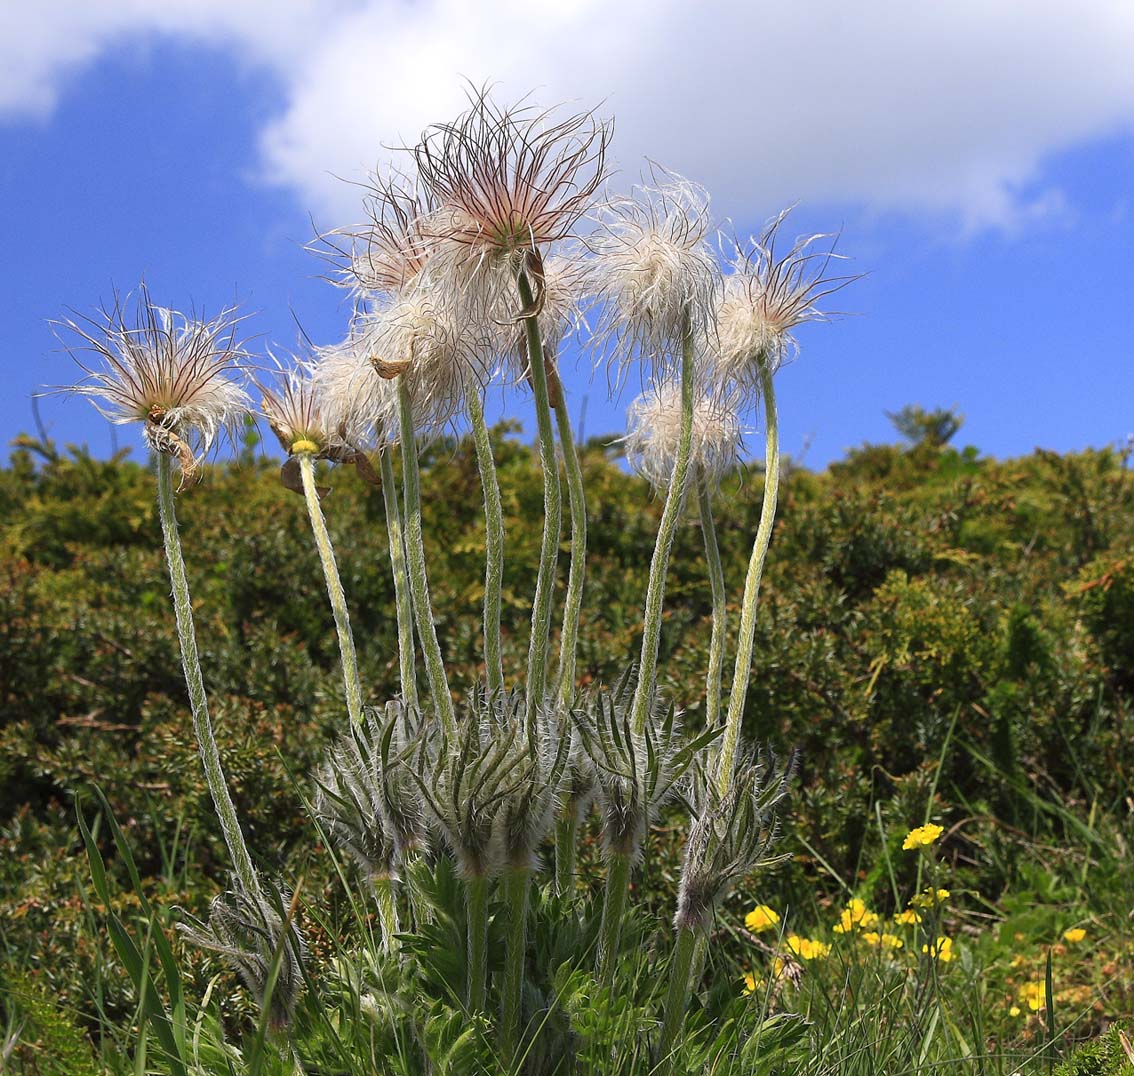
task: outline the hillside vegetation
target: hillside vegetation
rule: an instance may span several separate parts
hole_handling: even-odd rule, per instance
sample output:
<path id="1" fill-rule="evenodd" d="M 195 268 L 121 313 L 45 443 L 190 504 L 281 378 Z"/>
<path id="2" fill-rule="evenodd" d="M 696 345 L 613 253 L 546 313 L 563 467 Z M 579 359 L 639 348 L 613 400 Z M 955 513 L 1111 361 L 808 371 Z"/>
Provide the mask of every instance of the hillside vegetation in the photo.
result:
<path id="1" fill-rule="evenodd" d="M 956 1029 L 970 1043 L 1039 1043 L 1054 1015 L 1060 1052 L 1134 1013 L 1134 876 L 1128 848 L 1134 828 L 1134 485 L 1129 458 L 1110 450 L 994 461 L 948 447 L 949 430 L 914 425 L 909 446 L 868 445 L 820 473 L 788 468 L 761 601 L 744 735 L 802 756 L 785 844 L 793 859 L 735 896 L 720 913 L 720 948 L 707 969 L 733 984 L 767 964 L 760 937 L 742 924 L 753 903 L 791 911 L 791 930 L 827 938 L 851 896 L 888 916 L 901 912 L 898 893 L 923 880 L 901 838 L 931 817 L 944 827 L 934 881 L 952 893 L 940 916 L 964 958 L 941 972 L 981 987 L 987 1022 Z M 0 956 L 0 1034 L 13 1034 L 7 1060 L 35 1072 L 97 1071 L 102 1031 L 135 1011 L 129 980 L 113 958 L 76 823 L 76 800 L 93 820 L 97 785 L 125 831 L 155 906 L 200 912 L 224 879 L 225 854 L 191 735 L 151 474 L 141 465 L 22 438 L 0 478 Z M 242 460 L 212 467 L 178 501 L 205 672 L 225 766 L 256 857 L 291 878 L 303 877 L 303 900 L 336 912 L 342 889 L 324 848 L 313 842 L 305 802 L 313 769 L 346 718 L 335 636 L 302 500 L 280 486 L 278 465 L 247 446 Z M 598 439 L 582 448 L 591 529 L 578 664 L 582 682 L 612 682 L 638 652 L 641 606 L 660 505 Z M 425 533 L 440 643 L 462 693 L 478 679 L 485 540 L 480 480 L 471 442 L 443 441 L 423 458 Z M 346 590 L 368 703 L 394 696 L 398 680 L 397 636 L 381 494 L 350 470 L 328 474 L 325 507 Z M 542 481 L 532 449 L 498 428 L 495 439 L 507 534 L 503 634 L 506 678 L 522 675 L 540 537 Z M 662 645 L 663 689 L 697 727 L 710 632 L 710 596 L 699 529 L 687 522 L 673 551 Z M 715 505 L 728 591 L 737 596 L 760 511 L 762 475 L 754 468 L 726 480 Z M 668 917 L 681 833 L 656 826 L 641 883 Z M 177 941 L 188 979 L 202 995 L 219 965 Z M 105 846 L 123 917 L 135 913 L 123 863 Z M 1031 1007 L 1027 988 L 1051 973 L 1055 996 Z M 236 1025 L 250 1010 L 235 990 L 222 1005 Z M 832 1019 L 813 994 L 807 1001 L 810 1020 Z"/>

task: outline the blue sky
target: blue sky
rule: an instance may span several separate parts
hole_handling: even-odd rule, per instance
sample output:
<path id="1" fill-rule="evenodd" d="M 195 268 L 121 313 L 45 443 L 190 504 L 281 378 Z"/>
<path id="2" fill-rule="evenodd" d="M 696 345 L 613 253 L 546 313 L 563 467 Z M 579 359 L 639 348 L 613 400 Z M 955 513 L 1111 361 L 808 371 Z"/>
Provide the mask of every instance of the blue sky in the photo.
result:
<path id="1" fill-rule="evenodd" d="M 493 54 L 497 26 L 515 26 L 512 3 L 483 4 L 473 31 L 464 5 L 353 0 L 224 6 L 213 0 L 177 0 L 159 15 L 143 4 L 75 4 L 68 23 L 65 3 L 0 17 L 0 173 L 9 255 L 3 261 L 0 429 L 6 439 L 32 427 L 31 393 L 75 378 L 47 322 L 73 309 L 83 312 L 145 277 L 157 302 L 209 311 L 239 300 L 263 345 L 294 343 L 297 319 L 318 343 L 343 337 L 347 313 L 342 293 L 318 279 L 321 264 L 302 249 L 313 230 L 356 222 L 354 179 L 385 156 L 381 145 L 413 137 L 425 121 L 449 117 L 460 104 L 461 78 L 500 77 L 505 98 L 535 86 L 540 100 L 572 98 L 617 117 L 614 150 L 624 180 L 635 177 L 646 153 L 708 185 L 720 213 L 745 232 L 797 198 L 791 231 L 841 230 L 840 247 L 867 276 L 838 297 L 849 318 L 800 330 L 800 359 L 779 375 L 784 448 L 819 467 L 860 443 L 895 438 L 884 413 L 909 403 L 955 407 L 967 416 L 960 440 L 996 457 L 1118 443 L 1134 430 L 1134 268 L 1134 74 L 1134 18 L 1116 4 L 1088 4 L 1070 26 L 1056 4 L 965 4 L 909 22 L 908 4 L 848 17 L 837 4 L 816 0 L 819 31 L 800 25 L 788 4 L 760 4 L 763 23 L 714 2 L 699 8 L 718 31 L 710 38 L 677 4 L 629 5 L 599 44 L 585 33 L 602 11 L 588 0 L 548 6 L 549 59 L 525 67 L 510 49 Z M 52 437 L 110 451 L 110 428 L 83 400 L 48 398 L 39 407 Z M 584 368 L 566 379 L 578 410 L 586 396 L 586 434 L 622 432 L 625 403 L 606 400 L 606 380 Z M 726 54 L 741 29 L 766 46 L 736 47 L 770 75 L 764 101 Z M 630 41 L 645 72 L 627 74 L 610 61 Z M 779 59 L 803 34 L 816 54 L 793 63 Z M 506 405 L 524 420 L 528 411 L 511 396 Z M 119 444 L 140 444 L 129 430 L 118 430 Z M 572 62 L 571 33 L 579 34 L 579 62 Z"/>

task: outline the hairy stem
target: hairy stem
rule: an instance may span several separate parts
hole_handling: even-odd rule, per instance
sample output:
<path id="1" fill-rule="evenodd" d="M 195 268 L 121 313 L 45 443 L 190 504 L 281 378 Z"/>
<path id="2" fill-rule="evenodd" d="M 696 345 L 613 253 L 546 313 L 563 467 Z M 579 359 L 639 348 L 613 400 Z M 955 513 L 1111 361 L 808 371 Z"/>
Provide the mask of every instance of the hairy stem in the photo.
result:
<path id="1" fill-rule="evenodd" d="M 571 546 L 570 563 L 561 637 L 560 662 L 558 677 L 558 698 L 563 705 L 569 706 L 574 698 L 576 654 L 580 615 L 584 584 L 587 540 L 587 516 L 582 472 L 572 430 L 564 393 L 560 387 L 554 408 L 559 438 L 563 453 L 568 487 L 571 524 Z"/>
<path id="2" fill-rule="evenodd" d="M 691 450 L 694 383 L 694 349 L 692 332 L 687 315 L 682 341 L 681 396 L 681 423 L 679 443 L 672 477 L 661 519 L 651 562 L 643 620 L 643 633 L 637 685 L 631 707 L 632 730 L 639 736 L 644 730 L 655 683 L 665 589 L 669 559 L 685 495 Z"/>
<path id="3" fill-rule="evenodd" d="M 706 728 L 716 727 L 720 717 L 722 679 L 725 643 L 727 635 L 726 595 L 724 577 L 711 502 L 711 492 L 703 478 L 698 481 L 699 509 L 710 582 L 712 606 L 712 625 L 707 676 L 706 705 Z"/>
<path id="4" fill-rule="evenodd" d="M 503 881 L 504 902 L 508 917 L 500 1035 L 501 1049 L 504 1058 L 510 1059 L 514 1056 L 519 1038 L 523 978 L 526 944 L 526 924 L 528 908 L 528 895 L 531 873 L 528 869 L 511 867 L 505 871 Z"/>
<path id="5" fill-rule="evenodd" d="M 417 710 L 418 705 L 413 627 L 412 599 L 410 593 L 403 527 L 392 460 L 391 449 L 387 446 L 380 450 L 381 477 L 394 589 L 398 635 L 400 678 L 403 702 L 408 710 Z"/>
<path id="6" fill-rule="evenodd" d="M 486 984 L 486 960 L 488 917 L 488 892 L 489 882 L 486 874 L 475 874 L 466 879 L 467 966 L 466 1002 L 470 1012 L 484 1011 Z"/>
<path id="7" fill-rule="evenodd" d="M 485 421 L 483 406 L 478 390 L 474 389 L 468 393 L 468 404 L 485 504 L 486 536 L 486 572 L 483 611 L 484 648 L 486 671 L 486 685 L 491 696 L 503 690 L 503 677 L 501 647 L 501 603 L 504 557 L 504 531 L 502 505 L 492 444 Z"/>
<path id="8" fill-rule="evenodd" d="M 561 896 L 570 895 L 574 890 L 574 885 L 576 846 L 579 817 L 578 806 L 569 794 L 560 810 L 555 829 L 555 891 Z"/>
<path id="9" fill-rule="evenodd" d="M 669 980 L 661 1033 L 656 1054 L 658 1065 L 654 1071 L 661 1076 L 666 1076 L 672 1069 L 672 1048 L 683 1022 L 688 1001 L 692 966 L 697 945 L 697 933 L 689 928 L 679 928 L 669 971 Z"/>
<path id="10" fill-rule="evenodd" d="M 631 859 L 628 854 L 612 853 L 609 858 L 600 929 L 596 971 L 596 977 L 600 986 L 611 987 L 619 951 L 621 927 L 627 900 L 631 866 Z"/>
<path id="11" fill-rule="evenodd" d="M 544 518 L 539 567 L 533 604 L 526 703 L 526 715 L 529 726 L 533 724 L 537 707 L 542 706 L 546 696 L 548 646 L 561 523 L 561 494 L 554 436 L 551 422 L 548 389 L 541 335 L 536 316 L 523 318 L 530 376 L 535 404 L 544 492 Z M 527 276 L 522 271 L 517 278 L 522 307 L 527 310 L 534 306 L 533 296 Z"/>
<path id="12" fill-rule="evenodd" d="M 780 468 L 778 425 L 772 374 L 766 364 L 760 365 L 761 387 L 765 408 L 766 433 L 765 482 L 761 514 L 747 572 L 741 612 L 738 642 L 724 735 L 722 739 L 716 777 L 718 791 L 723 796 L 728 790 L 732 781 L 749 678 L 751 673 L 757 606 L 763 569 L 771 539 L 777 503 Z"/>
<path id="13" fill-rule="evenodd" d="M 415 621 L 424 657 L 431 695 L 445 735 L 453 735 L 456 731 L 456 719 L 443 659 L 438 641 L 429 592 L 422 527 L 420 477 L 411 398 L 403 378 L 399 378 L 398 391 L 406 528 L 406 551 Z"/>
<path id="14" fill-rule="evenodd" d="M 298 456 L 306 504 L 320 559 L 336 626 L 348 712 L 352 726 L 360 726 L 362 719 L 362 698 L 355 646 L 351 630 L 345 596 L 315 482 L 314 471 L 314 456 L 302 451 Z"/>
<path id="15" fill-rule="evenodd" d="M 175 511 L 172 481 L 172 461 L 168 455 L 158 454 L 158 500 L 166 557 L 172 585 L 173 600 L 184 673 L 190 700 L 193 725 L 207 782 L 237 879 L 248 895 L 259 896 L 260 888 L 226 783 L 211 723 L 196 642 L 191 602 Z"/>
<path id="16" fill-rule="evenodd" d="M 397 881 L 388 877 L 374 879 L 375 894 L 382 935 L 382 947 L 386 953 L 395 953 L 398 947 L 399 922 L 397 908 Z"/>

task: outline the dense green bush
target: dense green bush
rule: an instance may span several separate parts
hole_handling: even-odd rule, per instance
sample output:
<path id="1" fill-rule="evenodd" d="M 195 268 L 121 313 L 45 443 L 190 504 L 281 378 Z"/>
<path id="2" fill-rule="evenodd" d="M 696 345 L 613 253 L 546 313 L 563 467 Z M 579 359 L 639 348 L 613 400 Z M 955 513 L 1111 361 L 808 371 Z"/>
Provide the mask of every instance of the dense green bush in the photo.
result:
<path id="1" fill-rule="evenodd" d="M 858 880 L 887 904 L 878 811 L 899 827 L 921 823 L 931 794 L 937 816 L 978 819 L 944 846 L 970 885 L 990 901 L 1019 881 L 1001 826 L 1041 839 L 1055 823 L 1030 797 L 1121 812 L 1134 764 L 1134 486 L 1127 460 L 1109 451 L 998 462 L 924 442 L 908 448 L 868 446 L 822 473 L 788 471 L 765 584 L 744 726 L 750 736 L 804 752 L 792 832 L 797 858 L 776 883 L 800 906 L 834 898 L 834 876 Z M 22 440 L 0 482 L 0 941 L 22 997 L 46 1020 L 44 995 L 91 1018 L 85 984 L 97 970 L 105 1013 L 130 1013 L 125 977 L 109 966 L 75 823 L 74 795 L 98 783 L 124 826 L 158 904 L 200 909 L 222 880 L 225 857 L 191 736 L 150 475 L 138 464 Z M 281 488 L 274 462 L 249 459 L 212 468 L 179 502 L 205 672 L 227 771 L 255 853 L 334 905 L 336 887 L 326 855 L 307 841 L 303 800 L 313 766 L 345 718 L 335 639 L 301 499 Z M 611 681 L 636 654 L 646 568 L 661 507 L 598 440 L 583 451 L 591 534 L 579 656 L 581 682 Z M 424 460 L 425 528 L 439 637 L 462 692 L 480 676 L 479 620 L 484 565 L 480 483 L 470 443 L 438 442 Z M 345 470 L 330 476 L 327 509 L 371 702 L 396 693 L 397 649 L 381 494 Z M 531 449 L 496 431 L 507 538 L 503 630 L 506 675 L 522 672 L 539 537 L 541 480 Z M 711 604 L 698 529 L 687 524 L 673 553 L 662 647 L 663 688 L 699 723 Z M 718 499 L 718 529 L 730 592 L 737 593 L 760 510 L 759 472 L 728 479 Z M 669 916 L 676 838 L 660 828 L 645 885 L 658 888 L 657 911 Z M 207 960 L 186 950 L 182 955 L 201 992 L 208 982 Z"/>

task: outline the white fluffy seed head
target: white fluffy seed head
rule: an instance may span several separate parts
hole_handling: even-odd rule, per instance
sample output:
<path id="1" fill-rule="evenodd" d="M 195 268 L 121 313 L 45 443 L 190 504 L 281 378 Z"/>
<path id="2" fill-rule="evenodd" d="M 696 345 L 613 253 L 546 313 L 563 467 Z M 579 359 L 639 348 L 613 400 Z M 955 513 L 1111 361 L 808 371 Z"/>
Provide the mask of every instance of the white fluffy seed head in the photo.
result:
<path id="1" fill-rule="evenodd" d="M 830 263 L 843 257 L 833 251 L 833 235 L 819 234 L 797 238 L 785 255 L 776 251 L 777 232 L 790 211 L 784 211 L 769 223 L 759 238 L 752 238 L 746 246 L 737 242 L 731 261 L 732 272 L 726 281 L 716 315 L 716 329 L 719 355 L 716 374 L 723 380 L 758 392 L 760 369 L 775 371 L 798 352 L 798 346 L 790 330 L 805 322 L 828 320 L 832 315 L 817 308 L 819 301 L 857 279 L 856 275 L 829 276 Z"/>
<path id="2" fill-rule="evenodd" d="M 677 175 L 664 174 L 664 182 L 636 187 L 632 197 L 612 199 L 596 216 L 597 229 L 588 242 L 596 257 L 592 263 L 594 293 L 605 306 L 597 335 L 602 357 L 614 362 L 621 375 L 634 360 L 643 363 L 647 370 L 668 369 L 679 355 L 685 332 L 703 333 L 707 329 L 719 287 L 720 272 L 706 240 L 711 224 L 708 196 L 704 189 Z"/>
<path id="3" fill-rule="evenodd" d="M 441 432 L 464 406 L 467 392 L 482 390 L 491 373 L 493 348 L 484 328 L 460 317 L 457 311 L 437 301 L 425 288 L 408 291 L 385 307 L 360 317 L 356 324 L 359 343 L 377 374 L 384 379 L 403 378 L 412 400 L 415 428 L 426 435 Z"/>
<path id="4" fill-rule="evenodd" d="M 676 462 L 681 430 L 681 388 L 678 381 L 663 382 L 637 398 L 628 409 L 628 432 L 624 439 L 628 460 L 632 468 L 660 492 L 668 490 Z M 739 459 L 743 442 L 743 434 L 738 415 L 738 401 L 734 394 L 711 393 L 695 388 L 693 408 L 691 464 L 697 474 L 714 489 Z"/>
<path id="5" fill-rule="evenodd" d="M 286 366 L 273 357 L 277 367 L 274 379 L 268 384 L 258 383 L 261 391 L 261 409 L 285 452 L 305 451 L 323 458 L 338 458 L 357 447 L 360 436 L 352 405 L 339 406 L 336 397 L 328 398 L 313 375 L 315 367 L 314 362 L 295 359 Z"/>
<path id="6" fill-rule="evenodd" d="M 187 478 L 220 433 L 229 432 L 247 411 L 250 400 L 234 376 L 240 374 L 247 354 L 235 334 L 241 318 L 232 307 L 209 320 L 188 316 L 152 303 L 144 283 L 133 295 L 100 310 L 94 317 L 57 323 L 79 339 L 64 342 L 86 377 L 63 391 L 87 397 L 101 414 L 118 425 L 142 421 L 146 441 L 154 450 L 176 456 Z M 96 355 L 97 366 L 87 365 L 83 353 Z"/>
<path id="7" fill-rule="evenodd" d="M 311 368 L 311 379 L 323 407 L 344 429 L 343 440 L 356 449 L 372 444 L 385 445 L 397 442 L 397 396 L 396 383 L 380 376 L 370 359 L 371 353 L 366 341 L 353 333 L 339 344 L 317 349 L 317 357 Z"/>

